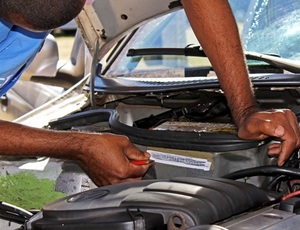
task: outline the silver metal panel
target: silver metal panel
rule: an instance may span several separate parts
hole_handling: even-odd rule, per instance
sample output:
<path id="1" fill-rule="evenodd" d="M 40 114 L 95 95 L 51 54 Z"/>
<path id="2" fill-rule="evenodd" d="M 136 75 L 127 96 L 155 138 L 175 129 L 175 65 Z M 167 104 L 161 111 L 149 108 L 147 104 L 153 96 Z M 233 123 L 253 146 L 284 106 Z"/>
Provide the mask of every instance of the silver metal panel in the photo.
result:
<path id="1" fill-rule="evenodd" d="M 272 207 L 267 207 L 269 208 L 262 209 L 258 211 L 246 214 L 238 218 L 236 218 L 226 223 L 220 224 L 221 226 L 226 228 L 230 230 L 277 230 L 287 229 L 285 230 L 294 229 L 299 229 L 300 223 L 300 216 L 295 214 L 279 210 Z"/>

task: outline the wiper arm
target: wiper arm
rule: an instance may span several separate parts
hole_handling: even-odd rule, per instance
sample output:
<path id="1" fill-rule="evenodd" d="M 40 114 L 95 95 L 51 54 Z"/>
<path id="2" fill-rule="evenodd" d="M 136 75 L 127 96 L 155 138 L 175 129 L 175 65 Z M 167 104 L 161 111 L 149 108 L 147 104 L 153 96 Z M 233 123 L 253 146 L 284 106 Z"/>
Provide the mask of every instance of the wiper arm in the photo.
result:
<path id="1" fill-rule="evenodd" d="M 133 49 L 129 49 L 127 55 L 128 56 L 136 56 L 157 55 L 172 55 L 187 56 L 206 57 L 206 55 L 204 51 L 199 47 L 201 46 L 188 46 L 184 48 L 155 48 Z M 296 73 L 300 73 L 300 62 L 298 61 L 288 59 L 279 57 L 277 56 L 255 52 L 250 52 L 246 51 L 245 54 L 247 60 L 254 60 L 263 61 L 277 68 L 284 69 L 291 72 Z"/>

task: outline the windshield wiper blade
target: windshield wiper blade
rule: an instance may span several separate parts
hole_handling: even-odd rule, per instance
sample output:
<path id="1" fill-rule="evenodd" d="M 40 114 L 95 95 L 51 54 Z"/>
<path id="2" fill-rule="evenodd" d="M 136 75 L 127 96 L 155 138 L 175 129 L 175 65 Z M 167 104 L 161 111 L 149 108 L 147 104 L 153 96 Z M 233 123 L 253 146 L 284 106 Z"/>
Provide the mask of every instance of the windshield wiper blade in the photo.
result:
<path id="1" fill-rule="evenodd" d="M 202 57 L 206 57 L 205 53 L 200 46 L 188 46 L 184 48 L 153 48 L 133 49 L 129 49 L 127 55 L 132 57 L 135 56 L 159 55 L 172 55 L 189 56 Z M 246 51 L 245 54 L 247 60 L 253 60 L 262 61 L 267 63 L 277 68 L 283 69 L 295 73 L 300 73 L 300 61 L 292 60 L 268 54 L 264 54 L 256 52 L 252 52 Z"/>
<path id="2" fill-rule="evenodd" d="M 248 51 L 249 52 L 245 52 L 246 58 L 249 59 L 261 61 L 263 61 L 275 67 L 287 70 L 288 71 L 295 73 L 300 73 L 300 61 L 293 60 L 284 58 L 277 56 L 266 54 L 264 54 L 256 52 L 252 52 Z"/>
<path id="3" fill-rule="evenodd" d="M 200 46 L 188 46 L 184 48 L 151 48 L 133 49 L 129 49 L 127 55 L 132 57 L 135 56 L 158 55 L 172 55 L 185 56 L 189 56 L 206 57 L 206 55 L 202 49 L 200 49 Z"/>

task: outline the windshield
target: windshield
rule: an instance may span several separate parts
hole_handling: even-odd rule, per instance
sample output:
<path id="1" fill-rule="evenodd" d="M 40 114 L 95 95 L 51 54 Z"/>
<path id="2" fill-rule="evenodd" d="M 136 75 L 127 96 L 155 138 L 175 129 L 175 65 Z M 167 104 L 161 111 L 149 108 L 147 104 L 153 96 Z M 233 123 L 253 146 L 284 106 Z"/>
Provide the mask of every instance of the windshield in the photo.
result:
<path id="1" fill-rule="evenodd" d="M 277 55 L 281 57 L 295 60 L 299 60 L 300 48 L 299 49 L 300 33 L 300 0 L 257 0 L 252 3 L 245 19 L 245 27 L 242 32 L 242 39 L 245 50 Z"/>
<path id="2" fill-rule="evenodd" d="M 191 28 L 184 11 L 179 10 L 152 21 L 139 28 L 111 66 L 106 74 L 113 76 L 122 76 L 139 72 L 158 70 L 175 69 L 212 68 L 206 57 L 197 57 L 174 54 L 155 53 L 150 55 L 146 53 L 131 56 L 127 56 L 129 50 L 132 49 L 138 50 L 148 48 L 162 48 L 166 49 L 171 48 L 182 48 L 196 46 L 201 46 L 198 42 Z M 243 46 L 246 51 L 253 51 L 266 54 L 278 55 L 278 56 L 295 60 L 300 60 L 299 54 L 300 26 L 300 0 L 288 0 L 284 1 L 280 0 L 230 0 L 230 2 L 240 33 Z"/>

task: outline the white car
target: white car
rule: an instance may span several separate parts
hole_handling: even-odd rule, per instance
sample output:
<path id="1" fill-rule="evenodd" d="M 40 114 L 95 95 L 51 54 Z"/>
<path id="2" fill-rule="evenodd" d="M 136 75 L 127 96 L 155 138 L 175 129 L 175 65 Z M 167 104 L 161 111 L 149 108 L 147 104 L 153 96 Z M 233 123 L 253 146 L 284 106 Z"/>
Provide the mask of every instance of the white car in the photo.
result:
<path id="1" fill-rule="evenodd" d="M 76 20 L 83 38 L 80 52 L 85 54 L 84 77 L 62 96 L 15 121 L 24 124 L 60 130 L 80 130 L 94 132 L 109 132 L 126 135 L 140 148 L 149 152 L 156 163 L 140 182 L 94 188 L 86 175 L 71 161 L 61 164 L 62 172 L 56 180 L 57 189 L 64 192 L 69 191 L 68 183 L 79 188 L 67 197 L 48 204 L 34 216 L 23 216 L 26 220 L 25 229 L 80 229 L 250 229 L 297 229 L 300 223 L 299 210 L 299 155 L 297 150 L 282 168 L 276 166 L 276 158 L 268 157 L 266 151 L 270 142 L 275 141 L 271 138 L 261 141 L 249 141 L 238 139 L 229 109 L 215 73 L 195 37 L 179 1 L 157 0 L 101 0 L 87 5 Z M 291 108 L 299 117 L 300 56 L 299 44 L 300 2 L 296 0 L 281 1 L 241 0 L 229 0 L 239 28 L 253 85 L 258 102 L 262 108 Z M 52 111 L 62 111 L 65 116 Z"/>

